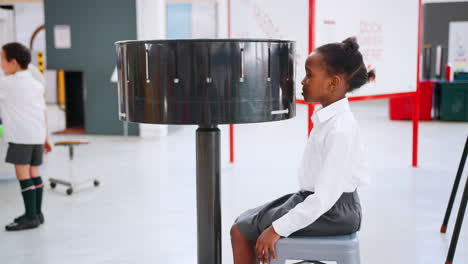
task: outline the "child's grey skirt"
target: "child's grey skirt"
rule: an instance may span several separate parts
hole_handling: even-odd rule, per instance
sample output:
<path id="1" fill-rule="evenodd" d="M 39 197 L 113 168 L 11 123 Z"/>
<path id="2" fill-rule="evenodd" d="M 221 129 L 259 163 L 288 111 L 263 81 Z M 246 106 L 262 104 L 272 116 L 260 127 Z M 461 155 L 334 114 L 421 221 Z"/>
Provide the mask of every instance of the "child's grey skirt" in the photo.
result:
<path id="1" fill-rule="evenodd" d="M 350 193 L 344 193 L 330 210 L 325 213 L 314 222 L 308 226 L 292 234 L 292 236 L 317 236 L 342 235 L 354 233 L 360 229 L 361 219 L 361 207 L 357 191 Z M 305 191 L 300 191 L 296 193 L 289 194 L 256 208 L 248 210 L 240 215 L 236 220 L 236 224 L 243 235 L 250 240 L 255 241 L 265 229 L 272 225 L 273 222 L 283 216 L 298 204 L 304 201 L 306 197 L 313 194 L 313 192 Z"/>

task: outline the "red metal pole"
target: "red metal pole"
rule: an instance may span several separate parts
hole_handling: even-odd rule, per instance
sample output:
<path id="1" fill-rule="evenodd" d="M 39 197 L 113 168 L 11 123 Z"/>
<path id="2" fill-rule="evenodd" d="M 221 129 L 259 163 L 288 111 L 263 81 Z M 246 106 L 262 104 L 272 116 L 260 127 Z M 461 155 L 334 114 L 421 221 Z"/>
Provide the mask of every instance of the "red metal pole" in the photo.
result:
<path id="1" fill-rule="evenodd" d="M 313 51 L 315 44 L 314 32 L 315 22 L 315 0 L 309 0 L 309 18 L 308 35 L 308 39 L 309 41 L 308 46 L 308 50 L 309 54 Z M 309 135 L 313 128 L 313 123 L 311 118 L 313 114 L 315 108 L 315 104 L 308 104 L 308 135 Z"/>
<path id="2" fill-rule="evenodd" d="M 308 52 L 310 53 L 313 51 L 315 42 L 314 44 L 315 39 L 314 35 L 315 19 L 315 0 L 309 0 L 309 17 L 308 36 L 309 40 L 308 47 Z"/>
<path id="3" fill-rule="evenodd" d="M 229 126 L 229 136 L 230 156 L 230 163 L 234 163 L 234 126 L 235 125 L 231 124 Z M 231 38 L 231 1 L 229 0 L 227 2 L 227 10 L 228 24 L 228 28 L 227 32 L 228 38 Z"/>
<path id="4" fill-rule="evenodd" d="M 417 85 L 414 99 L 413 110 L 413 135 L 412 158 L 412 166 L 416 168 L 418 165 L 418 140 L 419 134 L 420 104 L 420 56 L 421 58 L 422 32 L 421 28 L 422 20 L 422 0 L 418 0 L 418 31 L 417 64 L 417 81 L 416 85 Z"/>

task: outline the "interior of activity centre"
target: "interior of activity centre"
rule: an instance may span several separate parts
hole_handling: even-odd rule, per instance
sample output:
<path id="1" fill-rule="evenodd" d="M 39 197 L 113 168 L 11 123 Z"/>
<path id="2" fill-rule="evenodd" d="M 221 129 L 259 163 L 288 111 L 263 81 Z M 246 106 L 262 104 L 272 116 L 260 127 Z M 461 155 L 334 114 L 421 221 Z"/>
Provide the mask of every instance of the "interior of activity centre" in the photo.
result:
<path id="1" fill-rule="evenodd" d="M 370 263 L 468 263 L 468 230 L 465 216 L 468 194 L 466 161 L 468 154 L 468 1 L 454 0 L 101 0 L 0 0 L 0 224 L 0 263 L 159 263 L 238 264 L 261 263 L 283 264 L 310 263 L 365 264 Z"/>

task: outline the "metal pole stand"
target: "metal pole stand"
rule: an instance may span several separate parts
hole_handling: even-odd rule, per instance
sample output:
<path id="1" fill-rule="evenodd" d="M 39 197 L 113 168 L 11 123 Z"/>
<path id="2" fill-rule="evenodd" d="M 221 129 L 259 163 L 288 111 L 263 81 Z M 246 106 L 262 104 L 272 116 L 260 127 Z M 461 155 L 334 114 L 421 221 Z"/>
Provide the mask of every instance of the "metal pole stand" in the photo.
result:
<path id="1" fill-rule="evenodd" d="M 456 248 L 463 221 L 468 199 L 468 179 L 467 179 L 461 201 L 459 210 L 454 229 L 446 261 L 446 264 L 452 264 L 455 253 Z"/>
<path id="2" fill-rule="evenodd" d="M 196 132 L 196 161 L 197 179 L 196 183 L 197 193 L 197 207 L 198 259 L 198 264 L 221 264 L 222 253 L 221 248 L 221 206 L 220 183 L 220 131 L 216 125 L 200 125 Z"/>
<path id="3" fill-rule="evenodd" d="M 457 172 L 457 173 L 451 193 L 443 222 L 443 223 L 440 230 L 441 233 L 446 233 L 446 231 L 451 212 L 456 195 L 462 175 L 466 161 L 468 153 L 468 136 L 467 138 L 462 156 Z"/>
<path id="4" fill-rule="evenodd" d="M 454 231 L 450 245 L 448 254 L 445 264 L 452 264 L 458 240 L 466 208 L 468 196 L 468 179 L 467 179 L 461 202 L 454 229 Z M 445 215 L 443 223 L 440 230 L 441 233 L 446 233 L 448 223 L 453 205 L 459 185 L 462 176 L 468 153 L 468 136 L 467 138 L 462 156 L 454 183 Z"/>
<path id="5" fill-rule="evenodd" d="M 119 120 L 137 123 L 176 125 L 199 125 L 196 134 L 196 167 L 198 258 L 198 264 L 221 264 L 222 258 L 221 235 L 220 156 L 220 131 L 216 125 L 223 124 L 242 124 L 279 121 L 293 118 L 296 114 L 295 99 L 295 42 L 286 40 L 226 39 L 209 39 L 121 41 L 116 42 L 117 66 L 119 89 Z M 233 151 L 229 160 L 234 161 Z"/>

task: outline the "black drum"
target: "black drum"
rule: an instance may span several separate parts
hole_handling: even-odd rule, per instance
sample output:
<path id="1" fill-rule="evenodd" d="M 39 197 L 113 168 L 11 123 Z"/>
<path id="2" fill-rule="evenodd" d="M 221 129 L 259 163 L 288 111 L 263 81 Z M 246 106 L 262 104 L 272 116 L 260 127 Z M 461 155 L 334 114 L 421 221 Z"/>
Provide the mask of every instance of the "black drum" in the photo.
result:
<path id="1" fill-rule="evenodd" d="M 119 103 L 120 119 L 129 122 L 160 124 L 196 124 L 200 125 L 249 123 L 285 120 L 295 116 L 295 70 L 294 59 L 295 45 L 293 41 L 278 40 L 244 39 L 189 39 L 179 40 L 116 41 L 119 91 Z"/>

